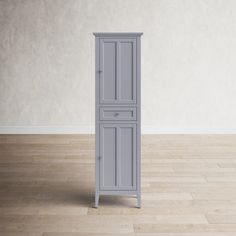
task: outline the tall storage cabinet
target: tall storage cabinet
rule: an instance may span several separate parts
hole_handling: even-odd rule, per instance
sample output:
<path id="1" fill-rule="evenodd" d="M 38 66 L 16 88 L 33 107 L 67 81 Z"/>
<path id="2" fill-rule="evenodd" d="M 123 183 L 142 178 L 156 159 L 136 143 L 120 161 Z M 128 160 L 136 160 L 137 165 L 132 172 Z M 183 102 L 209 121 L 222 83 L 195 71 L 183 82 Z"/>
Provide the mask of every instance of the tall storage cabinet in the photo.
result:
<path id="1" fill-rule="evenodd" d="M 95 57 L 96 115 L 96 180 L 95 207 L 98 207 L 100 195 L 128 195 L 137 197 L 137 206 L 141 207 L 140 167 L 141 130 L 140 119 L 140 81 L 140 38 L 143 33 L 94 33 L 95 37 Z"/>

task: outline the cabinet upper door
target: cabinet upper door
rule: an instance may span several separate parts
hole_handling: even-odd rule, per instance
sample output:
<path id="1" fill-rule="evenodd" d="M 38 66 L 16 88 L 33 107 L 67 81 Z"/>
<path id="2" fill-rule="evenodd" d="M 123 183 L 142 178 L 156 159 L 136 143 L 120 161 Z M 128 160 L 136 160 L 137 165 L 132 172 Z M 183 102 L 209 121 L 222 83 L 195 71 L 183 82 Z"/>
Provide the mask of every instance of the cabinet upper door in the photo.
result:
<path id="1" fill-rule="evenodd" d="M 136 55 L 136 38 L 120 38 L 116 39 L 112 38 L 101 38 L 99 44 L 99 71 L 100 87 L 99 91 L 100 97 L 100 103 L 105 104 L 132 104 L 136 103 L 136 88 L 137 84 L 136 67 L 137 62 Z"/>
<path id="2" fill-rule="evenodd" d="M 136 190 L 136 129 L 136 124 L 100 124 L 100 145 L 99 149 L 100 157 L 99 161 L 100 183 L 100 190 Z"/>

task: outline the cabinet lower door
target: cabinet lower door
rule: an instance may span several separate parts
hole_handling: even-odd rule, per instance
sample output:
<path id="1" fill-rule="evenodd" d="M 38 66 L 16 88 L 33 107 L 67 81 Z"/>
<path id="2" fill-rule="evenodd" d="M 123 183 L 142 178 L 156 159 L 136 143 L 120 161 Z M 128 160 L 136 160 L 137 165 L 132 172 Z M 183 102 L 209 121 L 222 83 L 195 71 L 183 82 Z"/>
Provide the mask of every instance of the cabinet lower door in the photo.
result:
<path id="1" fill-rule="evenodd" d="M 100 184 L 100 190 L 136 190 L 136 139 L 136 124 L 100 124 L 100 156 L 99 160 Z"/>

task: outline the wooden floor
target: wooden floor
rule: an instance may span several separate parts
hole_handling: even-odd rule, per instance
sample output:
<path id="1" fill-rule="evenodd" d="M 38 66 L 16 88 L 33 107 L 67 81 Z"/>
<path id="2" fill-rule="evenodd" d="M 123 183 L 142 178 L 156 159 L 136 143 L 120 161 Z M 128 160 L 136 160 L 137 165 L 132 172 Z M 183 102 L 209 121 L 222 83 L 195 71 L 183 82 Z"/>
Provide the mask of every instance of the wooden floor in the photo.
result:
<path id="1" fill-rule="evenodd" d="M 92 236 L 96 235 L 151 236 L 236 236 L 236 135 L 148 135 L 142 137 L 142 209 L 136 209 L 136 198 L 120 197 L 101 197 L 99 209 L 93 208 L 94 200 L 94 135 L 1 135 L 0 140 L 0 236 Z"/>

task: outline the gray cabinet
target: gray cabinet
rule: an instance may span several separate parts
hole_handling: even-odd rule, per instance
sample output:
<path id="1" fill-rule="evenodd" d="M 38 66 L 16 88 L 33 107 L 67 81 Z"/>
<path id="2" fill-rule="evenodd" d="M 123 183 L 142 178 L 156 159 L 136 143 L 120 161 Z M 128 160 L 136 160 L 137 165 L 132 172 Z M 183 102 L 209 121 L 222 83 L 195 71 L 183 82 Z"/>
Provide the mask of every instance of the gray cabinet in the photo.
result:
<path id="1" fill-rule="evenodd" d="M 95 206 L 98 208 L 99 196 L 104 195 L 128 195 L 137 197 L 138 208 L 141 206 L 140 169 L 140 135 L 141 137 L 140 119 L 140 37 L 143 33 L 94 33 L 95 37 L 95 59 L 96 99 L 96 181 Z"/>

